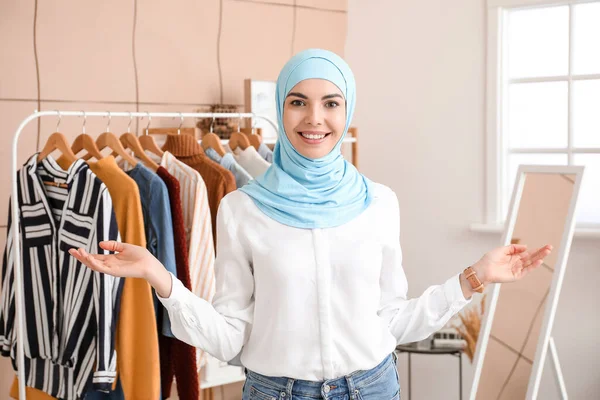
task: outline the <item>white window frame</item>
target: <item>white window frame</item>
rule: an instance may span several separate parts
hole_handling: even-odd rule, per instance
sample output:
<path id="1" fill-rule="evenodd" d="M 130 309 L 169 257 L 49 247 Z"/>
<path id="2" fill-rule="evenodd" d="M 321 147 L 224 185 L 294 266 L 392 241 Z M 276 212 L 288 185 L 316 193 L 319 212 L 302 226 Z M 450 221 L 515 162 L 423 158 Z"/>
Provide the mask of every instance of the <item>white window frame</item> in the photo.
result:
<path id="1" fill-rule="evenodd" d="M 504 86 L 502 72 L 507 71 L 506 48 L 507 40 L 501 35 L 505 32 L 503 25 L 508 11 L 514 9 L 580 4 L 598 2 L 598 0 L 564 0 L 560 1 L 544 0 L 487 0 L 487 54 L 486 101 L 486 189 L 485 213 L 483 223 L 477 223 L 471 224 L 471 231 L 496 233 L 504 231 L 504 223 L 501 219 L 503 198 L 501 185 L 506 141 L 506 137 L 502 133 L 503 120 L 502 122 L 503 109 L 506 105 L 506 98 L 503 94 Z M 572 81 L 583 79 L 600 79 L 600 74 L 580 76 L 576 79 L 571 77 L 573 28 L 573 13 L 570 13 L 569 75 L 538 79 L 536 78 L 512 79 L 511 82 L 528 82 L 560 80 L 569 81 L 569 90 Z M 573 142 L 571 113 L 572 99 L 572 91 L 568 90 L 568 101 L 569 110 L 568 133 L 568 144 L 567 151 L 569 166 L 572 162 L 573 153 L 600 153 L 600 148 L 573 148 Z M 600 226 L 585 226 L 578 224 L 575 229 L 575 237 L 593 237 L 600 238 Z M 526 149 L 511 149 L 511 153 L 538 153 L 549 154 L 556 153 L 565 154 L 564 149 L 546 149 L 528 148 Z"/>

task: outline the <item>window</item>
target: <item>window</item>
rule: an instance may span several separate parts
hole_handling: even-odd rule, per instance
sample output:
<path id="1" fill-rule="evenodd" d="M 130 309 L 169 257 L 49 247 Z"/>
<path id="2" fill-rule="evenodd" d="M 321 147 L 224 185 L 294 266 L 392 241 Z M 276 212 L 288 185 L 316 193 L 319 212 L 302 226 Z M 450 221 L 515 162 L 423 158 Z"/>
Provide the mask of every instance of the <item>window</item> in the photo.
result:
<path id="1" fill-rule="evenodd" d="M 586 169 L 581 189 L 576 218 L 577 228 L 600 228 L 600 1 L 587 2 L 573 1 L 561 4 L 545 5 L 535 0 L 490 0 L 488 15 L 488 54 L 487 119 L 488 143 L 487 224 L 502 224 L 506 217 L 519 164 L 585 165 Z"/>

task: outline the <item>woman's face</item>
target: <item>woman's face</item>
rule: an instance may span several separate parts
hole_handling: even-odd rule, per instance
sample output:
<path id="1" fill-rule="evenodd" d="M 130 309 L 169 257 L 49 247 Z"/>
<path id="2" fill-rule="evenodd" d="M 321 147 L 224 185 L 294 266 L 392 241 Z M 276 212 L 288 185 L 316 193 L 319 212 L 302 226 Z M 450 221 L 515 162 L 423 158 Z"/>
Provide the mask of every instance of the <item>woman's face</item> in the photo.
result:
<path id="1" fill-rule="evenodd" d="M 290 142 L 301 155 L 313 159 L 324 157 L 332 150 L 344 131 L 346 118 L 346 109 L 345 100 L 342 93 L 338 87 L 329 81 L 321 79 L 308 79 L 300 82 L 290 90 L 285 100 L 283 111 L 283 123 L 285 132 Z"/>

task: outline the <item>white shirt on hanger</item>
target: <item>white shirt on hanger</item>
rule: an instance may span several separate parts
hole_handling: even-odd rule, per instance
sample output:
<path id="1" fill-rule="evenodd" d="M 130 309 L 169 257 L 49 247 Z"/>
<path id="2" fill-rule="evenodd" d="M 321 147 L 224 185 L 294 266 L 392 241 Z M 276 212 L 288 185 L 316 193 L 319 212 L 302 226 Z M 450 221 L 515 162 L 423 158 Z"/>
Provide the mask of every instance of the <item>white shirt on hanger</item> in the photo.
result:
<path id="1" fill-rule="evenodd" d="M 395 193 L 385 185 L 373 184 L 373 203 L 357 218 L 339 227 L 322 229 L 301 229 L 284 225 L 263 214 L 249 196 L 240 191 L 231 192 L 221 201 L 217 221 L 218 243 L 216 265 L 216 294 L 211 304 L 191 293 L 174 276 L 170 298 L 159 298 L 168 311 L 175 336 L 188 344 L 199 347 L 222 361 L 230 361 L 241 351 L 241 362 L 246 368 L 264 375 L 318 381 L 340 377 L 355 371 L 373 368 L 395 349 L 397 344 L 421 340 L 443 327 L 451 317 L 471 300 L 464 299 L 458 273 L 441 285 L 431 286 L 419 298 L 407 299 L 407 282 L 402 265 L 402 255 L 399 239 L 399 205 Z"/>
<path id="2" fill-rule="evenodd" d="M 254 178 L 264 173 L 268 169 L 271 164 L 264 159 L 256 150 L 253 146 L 250 146 L 245 149 L 236 148 L 233 153 L 236 161 Z"/>

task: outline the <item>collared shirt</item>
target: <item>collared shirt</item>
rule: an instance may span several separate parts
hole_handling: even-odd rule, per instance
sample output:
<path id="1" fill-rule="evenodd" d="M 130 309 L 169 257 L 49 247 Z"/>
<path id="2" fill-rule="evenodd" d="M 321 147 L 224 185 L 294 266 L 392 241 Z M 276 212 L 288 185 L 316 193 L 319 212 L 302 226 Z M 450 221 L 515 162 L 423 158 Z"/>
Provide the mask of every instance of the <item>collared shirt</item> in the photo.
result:
<path id="1" fill-rule="evenodd" d="M 82 247 L 92 254 L 109 254 L 97 245 L 101 240 L 120 240 L 111 198 L 106 187 L 82 160 L 76 160 L 66 172 L 49 156 L 38 165 L 36 153 L 18 173 L 19 207 L 21 227 L 21 254 L 24 290 L 25 320 L 24 343 L 26 384 L 56 397 L 67 399 L 79 398 L 91 377 L 97 390 L 109 391 L 115 378 L 116 358 L 114 333 L 122 279 L 95 272 L 83 265 L 68 253 L 69 249 Z M 13 222 L 9 217 L 8 236 L 3 264 L 0 327 L 1 355 L 10 356 L 16 362 L 16 341 L 14 283 L 14 244 L 12 240 Z M 57 186 L 47 185 L 42 182 L 51 182 Z"/>
<path id="2" fill-rule="evenodd" d="M 208 148 L 204 150 L 206 154 L 209 158 L 222 166 L 232 172 L 235 178 L 237 188 L 241 187 L 248 183 L 253 177 L 244 169 L 237 162 L 231 153 L 226 153 L 222 158 L 217 152 L 217 151 L 211 148 Z"/>
<path id="3" fill-rule="evenodd" d="M 407 299 L 407 282 L 402 265 L 402 255 L 399 239 L 400 212 L 396 195 L 391 189 L 379 184 L 373 184 L 373 202 L 362 214 L 342 226 L 323 229 L 300 229 L 281 224 L 262 213 L 249 196 L 238 190 L 223 198 L 218 217 L 218 244 L 216 266 L 216 293 L 212 304 L 193 295 L 174 276 L 170 298 L 159 298 L 171 316 L 173 333 L 181 340 L 203 349 L 220 360 L 229 361 L 241 351 L 241 362 L 246 368 L 264 375 L 316 381 L 337 378 L 358 370 L 367 370 L 377 365 L 394 350 L 397 344 L 421 340 L 443 327 L 453 315 L 469 302 L 463 296 L 458 273 L 441 285 L 430 286 L 419 298 Z"/>

